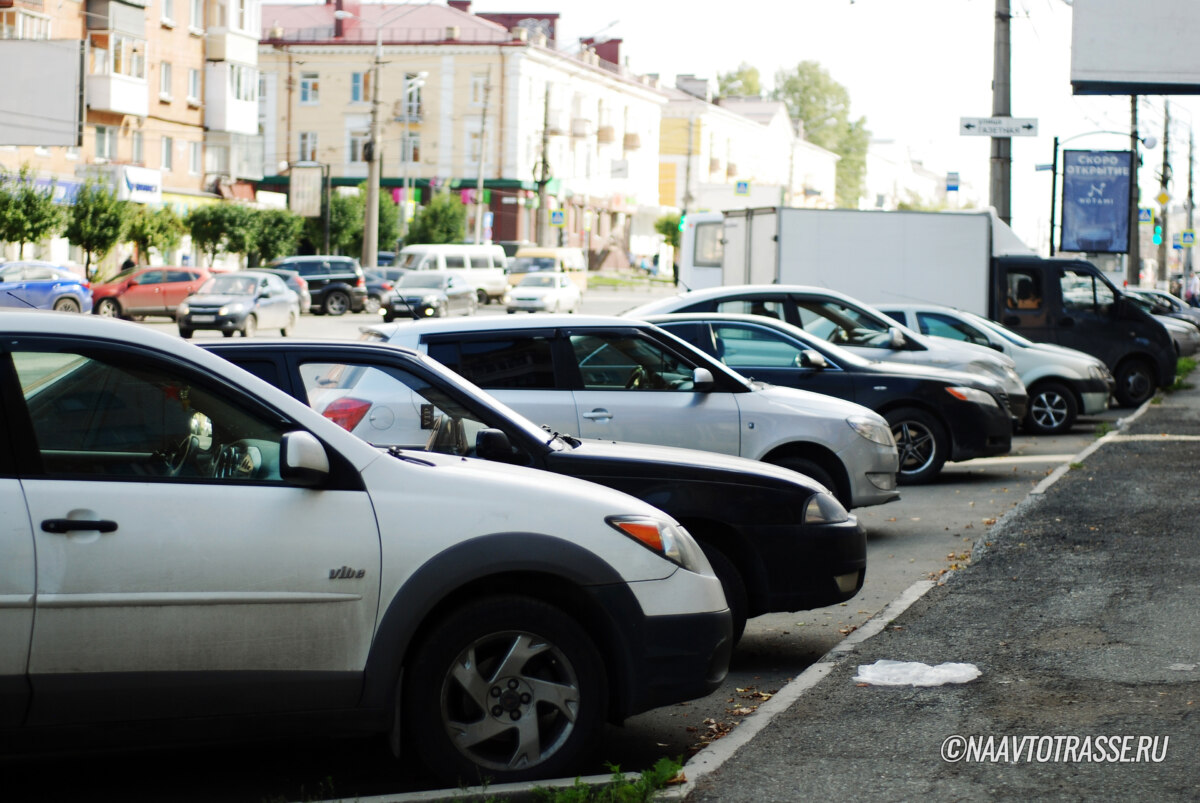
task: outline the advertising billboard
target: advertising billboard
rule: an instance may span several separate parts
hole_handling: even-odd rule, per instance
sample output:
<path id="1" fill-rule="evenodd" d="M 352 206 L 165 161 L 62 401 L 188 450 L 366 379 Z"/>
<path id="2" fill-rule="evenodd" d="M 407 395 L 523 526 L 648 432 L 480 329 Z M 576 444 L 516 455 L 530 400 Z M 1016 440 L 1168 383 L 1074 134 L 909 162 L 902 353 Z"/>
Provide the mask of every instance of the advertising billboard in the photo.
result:
<path id="1" fill-rule="evenodd" d="M 1200 3 L 1195 0 L 1155 0 L 1151 2 L 1133 2 L 1129 0 L 1074 0 L 1072 7 L 1071 82 L 1074 94 L 1200 94 L 1200 49 L 1195 46 L 1196 31 L 1200 29 Z"/>
<path id="2" fill-rule="evenodd" d="M 81 116 L 83 111 L 84 45 L 83 40 L 18 40 L 5 37 L 0 52 L 0 137 L 0 145 L 67 146 L 82 146 Z"/>
<path id="3" fill-rule="evenodd" d="M 1128 251 L 1129 236 L 1131 153 L 1127 151 L 1076 151 L 1064 151 L 1063 169 L 1062 216 L 1060 250 L 1068 252 L 1123 253 Z"/>

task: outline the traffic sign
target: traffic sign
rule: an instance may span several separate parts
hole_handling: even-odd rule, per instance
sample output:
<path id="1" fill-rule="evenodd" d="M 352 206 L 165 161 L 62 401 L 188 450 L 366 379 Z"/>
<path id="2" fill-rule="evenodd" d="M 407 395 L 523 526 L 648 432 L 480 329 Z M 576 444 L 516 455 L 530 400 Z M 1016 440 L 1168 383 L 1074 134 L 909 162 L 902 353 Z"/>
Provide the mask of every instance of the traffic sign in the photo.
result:
<path id="1" fill-rule="evenodd" d="M 947 173 L 946 184 L 946 192 L 954 192 L 959 190 L 960 178 L 960 173 L 952 171 Z"/>
<path id="2" fill-rule="evenodd" d="M 1161 205 L 1165 206 L 1171 199 L 1170 195 L 1165 191 L 1162 191 L 1157 195 L 1155 200 Z"/>
<path id="3" fill-rule="evenodd" d="M 737 181 L 735 185 L 735 195 L 742 196 L 749 195 L 750 189 L 750 185 L 749 181 Z"/>
<path id="4" fill-rule="evenodd" d="M 1191 229 L 1187 229 L 1182 232 L 1181 241 L 1183 248 L 1190 248 L 1194 246 L 1195 242 L 1195 231 Z"/>
<path id="5" fill-rule="evenodd" d="M 552 226 L 559 227 L 565 226 L 565 214 L 563 210 L 553 210 L 550 214 L 550 222 Z"/>
<path id="6" fill-rule="evenodd" d="M 1154 216 L 1153 209 L 1148 207 L 1138 207 L 1138 223 L 1152 223 Z"/>
<path id="7" fill-rule="evenodd" d="M 972 136 L 1005 137 L 1038 136 L 1038 118 L 984 117 L 961 117 L 960 122 L 960 135 Z"/>

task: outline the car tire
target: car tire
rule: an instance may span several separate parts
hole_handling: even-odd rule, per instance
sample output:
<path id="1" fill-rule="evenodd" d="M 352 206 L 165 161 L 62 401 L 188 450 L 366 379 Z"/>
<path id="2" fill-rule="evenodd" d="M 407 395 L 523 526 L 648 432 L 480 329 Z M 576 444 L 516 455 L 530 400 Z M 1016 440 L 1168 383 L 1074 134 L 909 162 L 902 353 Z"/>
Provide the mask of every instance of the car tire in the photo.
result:
<path id="1" fill-rule="evenodd" d="M 231 338 L 234 334 L 234 330 L 222 330 L 222 336 L 226 338 Z"/>
<path id="2" fill-rule="evenodd" d="M 252 314 L 247 316 L 240 331 L 243 338 L 250 338 L 255 336 L 257 332 L 257 323 L 256 316 Z"/>
<path id="3" fill-rule="evenodd" d="M 289 316 L 287 325 L 280 329 L 281 336 L 288 337 L 292 335 L 298 322 L 298 315 L 293 312 L 289 312 Z"/>
<path id="4" fill-rule="evenodd" d="M 121 318 L 122 314 L 120 306 L 114 299 L 108 298 L 104 298 L 97 301 L 94 310 L 95 314 L 104 317 Z"/>
<path id="5" fill-rule="evenodd" d="M 470 298 L 467 306 L 465 315 L 472 316 L 476 314 L 479 304 L 475 298 Z"/>
<path id="6" fill-rule="evenodd" d="M 432 317 L 437 317 L 439 318 L 448 317 L 448 303 L 444 302 L 438 304 L 435 308 L 435 313 Z"/>
<path id="7" fill-rule="evenodd" d="M 603 658 L 582 624 L 552 604 L 523 596 L 505 595 L 479 599 L 462 606 L 428 629 L 428 636 L 416 647 L 405 669 L 401 709 L 404 744 L 413 746 L 424 764 L 449 785 L 480 783 L 481 777 L 499 783 L 573 775 L 579 762 L 590 757 L 605 726 L 608 704 L 608 683 Z M 517 755 L 520 726 L 536 730 L 536 755 Z M 457 736 L 483 736 L 471 746 L 459 746 Z M 572 715 L 565 712 L 562 697 L 574 697 Z M 547 694 L 552 686 L 560 689 L 559 694 Z"/>
<path id="8" fill-rule="evenodd" d="M 1123 407 L 1138 407 L 1152 397 L 1156 390 L 1156 381 L 1154 372 L 1148 363 L 1139 359 L 1130 359 L 1120 364 L 1115 374 L 1115 385 L 1114 395 L 1119 405 Z"/>
<path id="9" fill-rule="evenodd" d="M 59 298 L 53 305 L 53 309 L 58 312 L 81 313 L 81 307 L 79 303 L 76 299 L 68 297 Z"/>
<path id="10" fill-rule="evenodd" d="M 745 582 L 741 573 L 730 559 L 716 547 L 702 542 L 700 545 L 716 576 L 720 581 L 731 613 L 733 628 L 732 643 L 735 647 L 742 637 L 747 623 L 749 604 Z"/>
<path id="11" fill-rule="evenodd" d="M 490 297 L 484 289 L 478 289 L 476 293 L 476 301 L 478 305 L 485 306 L 490 303 Z"/>
<path id="12" fill-rule="evenodd" d="M 191 339 L 193 335 L 193 330 L 189 328 L 179 327 L 179 334 L 182 339 Z"/>
<path id="13" fill-rule="evenodd" d="M 378 314 L 382 305 L 382 300 L 377 294 L 368 294 L 363 307 L 362 312 L 369 314 Z"/>
<path id="14" fill-rule="evenodd" d="M 1065 385 L 1057 382 L 1044 382 L 1037 384 L 1029 390 L 1029 402 L 1024 424 L 1025 431 L 1035 435 L 1054 435 L 1069 431 L 1077 418 L 1078 405 L 1074 395 Z"/>
<path id="15" fill-rule="evenodd" d="M 899 451 L 900 463 L 897 479 L 899 483 L 913 485 L 927 483 L 937 475 L 949 456 L 949 439 L 945 429 L 935 417 L 923 410 L 909 407 L 892 410 L 885 414 L 893 433 Z"/>
<path id="16" fill-rule="evenodd" d="M 344 291 L 332 291 L 326 295 L 322 305 L 322 311 L 326 314 L 334 316 L 340 316 L 345 314 L 350 310 L 351 304 L 349 296 Z"/>
<path id="17" fill-rule="evenodd" d="M 849 509 L 848 500 L 844 499 L 833 477 L 824 467 L 809 459 L 790 457 L 775 461 L 777 465 L 808 476 L 826 488 L 837 497 L 842 504 Z"/>

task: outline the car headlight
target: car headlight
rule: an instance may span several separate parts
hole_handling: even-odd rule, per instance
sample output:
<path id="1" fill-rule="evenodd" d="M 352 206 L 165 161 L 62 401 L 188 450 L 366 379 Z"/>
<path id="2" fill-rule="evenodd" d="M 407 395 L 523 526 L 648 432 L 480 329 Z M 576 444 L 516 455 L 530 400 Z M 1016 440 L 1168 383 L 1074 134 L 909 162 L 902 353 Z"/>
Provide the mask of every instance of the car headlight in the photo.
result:
<path id="1" fill-rule="evenodd" d="M 1089 366 L 1088 373 L 1090 378 L 1103 380 L 1107 381 L 1111 377 L 1111 373 L 1108 371 L 1107 367 L 1099 364 L 1093 364 Z"/>
<path id="2" fill-rule="evenodd" d="M 435 305 L 439 303 L 440 299 L 437 295 L 430 294 L 425 296 L 421 299 L 421 305 Z"/>
<path id="3" fill-rule="evenodd" d="M 708 572 L 712 570 L 699 546 L 686 530 L 673 522 L 648 516 L 611 516 L 606 519 L 608 524 L 662 557 L 690 571 L 697 572 Z"/>
<path id="4" fill-rule="evenodd" d="M 223 306 L 218 310 L 218 314 L 223 316 L 241 312 L 245 309 L 245 304 L 241 302 L 234 302 Z"/>
<path id="5" fill-rule="evenodd" d="M 830 524 L 843 522 L 849 520 L 849 514 L 841 504 L 833 497 L 826 493 L 818 492 L 811 497 L 805 507 L 803 517 L 803 524 Z"/>
<path id="6" fill-rule="evenodd" d="M 960 400 L 974 403 L 986 406 L 999 406 L 997 400 L 989 393 L 981 389 L 969 387 L 956 386 L 954 387 L 946 387 L 945 390 L 951 395 Z"/>
<path id="7" fill-rule="evenodd" d="M 848 417 L 846 421 L 859 435 L 875 443 L 895 447 L 895 442 L 890 427 L 883 420 L 860 415 Z"/>
<path id="8" fill-rule="evenodd" d="M 186 301 L 180 303 L 177 308 L 177 313 L 181 315 L 187 315 L 191 309 Z"/>

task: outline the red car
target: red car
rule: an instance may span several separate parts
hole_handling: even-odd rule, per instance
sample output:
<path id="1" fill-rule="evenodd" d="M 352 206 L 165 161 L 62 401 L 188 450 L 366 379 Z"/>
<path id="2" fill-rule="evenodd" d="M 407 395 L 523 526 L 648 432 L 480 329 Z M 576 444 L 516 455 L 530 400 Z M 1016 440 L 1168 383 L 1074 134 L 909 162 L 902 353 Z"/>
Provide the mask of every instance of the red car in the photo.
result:
<path id="1" fill-rule="evenodd" d="M 210 276 L 206 269 L 191 266 L 177 267 L 136 267 L 122 272 L 105 283 L 93 285 L 94 313 L 106 317 L 163 316 L 174 318 L 177 307 L 182 300 L 195 292 Z"/>

